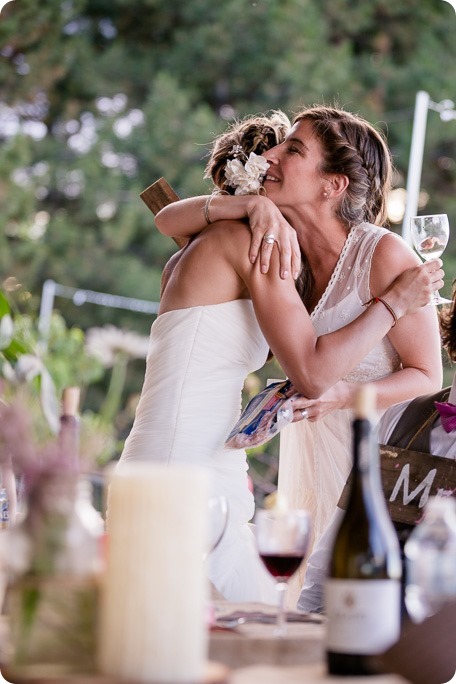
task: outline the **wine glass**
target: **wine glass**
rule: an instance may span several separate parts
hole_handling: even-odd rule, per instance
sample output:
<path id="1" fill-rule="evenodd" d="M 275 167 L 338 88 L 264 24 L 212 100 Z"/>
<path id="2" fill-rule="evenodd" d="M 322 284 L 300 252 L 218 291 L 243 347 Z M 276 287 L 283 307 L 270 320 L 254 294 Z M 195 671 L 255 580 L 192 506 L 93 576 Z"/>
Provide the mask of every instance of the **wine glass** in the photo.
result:
<path id="1" fill-rule="evenodd" d="M 275 636 L 283 637 L 286 633 L 285 600 L 288 579 L 297 571 L 305 556 L 310 538 L 310 514 L 304 510 L 289 510 L 271 509 L 257 511 L 255 518 L 255 537 L 259 555 L 269 573 L 275 578 L 277 590 L 279 594 L 279 603 L 276 627 L 274 632 Z"/>
<path id="2" fill-rule="evenodd" d="M 416 250 L 421 257 L 426 261 L 431 259 L 440 257 L 444 250 L 448 242 L 449 236 L 449 223 L 447 214 L 434 214 L 430 215 L 411 217 L 411 236 Z M 437 305 L 451 303 L 451 300 L 441 297 L 437 290 L 433 295 L 430 304 Z"/>
<path id="3" fill-rule="evenodd" d="M 222 495 L 215 495 L 209 497 L 207 500 L 208 526 L 208 535 L 206 557 L 217 548 L 225 532 L 228 521 L 228 502 L 226 496 Z"/>

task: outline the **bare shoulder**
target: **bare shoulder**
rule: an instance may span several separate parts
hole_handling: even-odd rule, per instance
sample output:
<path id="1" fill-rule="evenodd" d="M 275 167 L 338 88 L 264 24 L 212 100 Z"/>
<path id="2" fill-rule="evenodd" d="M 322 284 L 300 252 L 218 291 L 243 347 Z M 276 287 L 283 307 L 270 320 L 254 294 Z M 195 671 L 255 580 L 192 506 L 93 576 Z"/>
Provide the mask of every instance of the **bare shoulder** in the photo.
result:
<path id="1" fill-rule="evenodd" d="M 411 246 L 405 240 L 405 239 L 396 233 L 389 231 L 379 240 L 374 253 L 374 260 L 393 259 L 405 260 L 412 266 L 420 262 L 419 258 Z"/>
<path id="2" fill-rule="evenodd" d="M 247 226 L 235 221 L 216 222 L 193 238 L 184 249 L 173 270 L 167 279 L 162 295 L 162 311 L 200 305 L 216 304 L 245 296 L 246 286 L 238 266 L 244 253 L 248 263 L 249 230 Z"/>
<path id="3" fill-rule="evenodd" d="M 372 258 L 371 275 L 371 288 L 372 290 L 389 285 L 397 276 L 405 270 L 422 262 L 409 244 L 400 236 L 391 231 L 383 236 L 379 241 L 376 247 Z"/>
<path id="4" fill-rule="evenodd" d="M 208 239 L 215 239 L 222 242 L 221 243 L 229 245 L 240 241 L 249 244 L 250 242 L 250 231 L 247 223 L 240 220 L 221 220 L 212 224 L 201 233 L 201 235 L 205 235 Z"/>
<path id="5" fill-rule="evenodd" d="M 249 263 L 248 257 L 251 235 L 248 225 L 244 222 L 239 220 L 223 220 L 212 224 L 199 235 L 198 238 L 208 251 L 216 251 L 219 256 L 225 259 L 235 266 L 245 262 L 245 265 Z"/>

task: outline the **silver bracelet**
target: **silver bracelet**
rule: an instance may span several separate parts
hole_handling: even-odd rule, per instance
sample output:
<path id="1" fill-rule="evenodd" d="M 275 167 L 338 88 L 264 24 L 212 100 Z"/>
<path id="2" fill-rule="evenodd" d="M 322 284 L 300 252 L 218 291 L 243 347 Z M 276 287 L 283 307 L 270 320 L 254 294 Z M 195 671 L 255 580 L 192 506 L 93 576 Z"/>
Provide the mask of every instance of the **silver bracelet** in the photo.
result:
<path id="1" fill-rule="evenodd" d="M 209 212 L 210 204 L 214 196 L 212 193 L 211 195 L 209 195 L 206 201 L 203 209 L 204 217 L 206 221 L 207 225 L 209 225 L 212 223 Z"/>

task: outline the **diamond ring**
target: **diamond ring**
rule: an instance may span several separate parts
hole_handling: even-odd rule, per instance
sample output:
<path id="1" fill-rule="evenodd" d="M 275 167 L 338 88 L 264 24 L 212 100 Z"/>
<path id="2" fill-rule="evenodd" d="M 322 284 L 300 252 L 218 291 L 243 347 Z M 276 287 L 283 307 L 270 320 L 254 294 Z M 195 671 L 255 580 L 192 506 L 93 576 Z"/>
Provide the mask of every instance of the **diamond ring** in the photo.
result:
<path id="1" fill-rule="evenodd" d="M 309 414 L 308 410 L 307 409 L 303 409 L 302 411 L 301 409 L 301 415 L 303 419 L 307 418 Z"/>
<path id="2" fill-rule="evenodd" d="M 268 234 L 263 237 L 263 241 L 267 243 L 268 244 L 273 244 L 275 240 L 275 238 L 274 234 Z"/>

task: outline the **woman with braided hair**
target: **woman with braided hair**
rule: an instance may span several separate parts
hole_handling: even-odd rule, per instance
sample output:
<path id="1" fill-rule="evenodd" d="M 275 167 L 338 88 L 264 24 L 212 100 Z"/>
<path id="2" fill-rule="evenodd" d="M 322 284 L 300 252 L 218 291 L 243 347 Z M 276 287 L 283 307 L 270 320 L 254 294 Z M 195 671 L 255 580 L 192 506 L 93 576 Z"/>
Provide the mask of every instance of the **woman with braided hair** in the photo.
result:
<path id="1" fill-rule="evenodd" d="M 244 132 L 239 141 L 225 147 L 224 174 L 226 192 L 173 203 L 156 215 L 156 224 L 161 229 L 168 225 L 169 235 L 192 237 L 173 265 L 162 293 L 158 318 L 152 326 L 145 380 L 132 429 L 119 462 L 148 459 L 170 463 L 184 462 L 202 465 L 211 472 L 213 493 L 224 494 L 229 502 L 229 524 L 220 544 L 209 557 L 209 574 L 216 588 L 229 600 L 273 600 L 273 584 L 258 559 L 248 523 L 254 512 L 254 498 L 248 487 L 246 453 L 241 449 L 226 450 L 224 442 L 239 416 L 243 383 L 247 374 L 263 365 L 270 348 L 302 397 L 297 404 L 313 413 L 328 406 L 349 407 L 351 381 L 331 387 L 367 357 L 360 371 L 361 379 L 398 370 L 396 383 L 378 394 L 385 404 L 438 386 L 441 380 L 439 339 L 434 309 L 426 306 L 432 290 L 443 285 L 440 259 L 422 264 L 414 253 L 393 236 L 378 240 L 387 231 L 363 222 L 361 208 L 351 229 L 346 225 L 347 208 L 340 219 L 338 210 L 349 191 L 348 162 L 335 170 L 326 170 L 325 148 L 308 121 L 297 121 L 283 141 L 257 157 L 243 147 Z M 299 243 L 306 254 L 314 283 L 308 290 L 308 308 L 315 313 L 320 298 L 330 306 L 333 287 L 342 287 L 343 304 L 334 315 L 331 307 L 314 323 L 297 292 L 294 280 L 282 271 L 299 269 Z M 247 218 L 256 236 L 260 225 L 272 264 L 265 274 L 249 257 L 251 235 Z M 393 255 L 388 264 L 382 249 L 382 268 L 371 269 L 372 241 L 392 243 L 384 249 Z M 338 462 L 339 443 L 334 453 L 321 455 L 343 472 L 341 487 L 350 465 Z M 415 335 L 406 346 L 402 337 L 413 328 Z M 417 350 L 417 339 L 426 329 L 426 342 Z M 300 446 L 297 463 L 309 456 Z M 370 306 L 361 306 L 374 295 L 378 298 Z M 217 176 L 210 159 L 209 166 L 211 177 Z M 348 203 L 356 208 L 361 202 L 355 198 Z M 278 238 L 280 250 L 271 249 Z M 296 230 L 291 229 L 281 210 Z M 279 270 L 279 250 L 283 263 Z M 260 207 L 259 214 L 249 208 Z M 401 383 L 400 372 L 407 376 Z"/>

